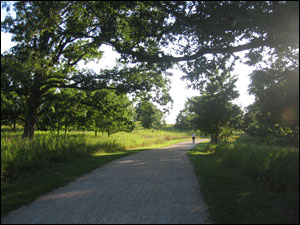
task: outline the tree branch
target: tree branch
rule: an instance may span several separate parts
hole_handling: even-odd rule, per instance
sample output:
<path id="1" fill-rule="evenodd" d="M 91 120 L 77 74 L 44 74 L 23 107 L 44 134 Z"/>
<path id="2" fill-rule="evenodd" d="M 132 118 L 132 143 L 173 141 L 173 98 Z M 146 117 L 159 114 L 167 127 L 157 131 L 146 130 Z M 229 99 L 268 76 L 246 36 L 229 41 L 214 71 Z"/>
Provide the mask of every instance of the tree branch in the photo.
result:
<path id="1" fill-rule="evenodd" d="M 140 61 L 145 62 L 150 62 L 154 63 L 161 62 L 176 62 L 194 60 L 198 58 L 203 55 L 210 54 L 216 54 L 221 53 L 219 54 L 232 53 L 237 52 L 249 49 L 256 48 L 264 46 L 271 46 L 270 42 L 265 41 L 259 39 L 257 39 L 247 44 L 237 46 L 233 46 L 222 48 L 204 48 L 196 52 L 195 54 L 178 57 L 171 56 L 167 55 L 164 55 L 160 57 L 151 55 L 146 55 L 142 53 L 133 51 L 132 49 L 126 48 L 128 49 L 123 49 L 115 43 L 111 42 L 108 43 L 113 46 L 120 53 L 131 55 L 135 57 Z"/>

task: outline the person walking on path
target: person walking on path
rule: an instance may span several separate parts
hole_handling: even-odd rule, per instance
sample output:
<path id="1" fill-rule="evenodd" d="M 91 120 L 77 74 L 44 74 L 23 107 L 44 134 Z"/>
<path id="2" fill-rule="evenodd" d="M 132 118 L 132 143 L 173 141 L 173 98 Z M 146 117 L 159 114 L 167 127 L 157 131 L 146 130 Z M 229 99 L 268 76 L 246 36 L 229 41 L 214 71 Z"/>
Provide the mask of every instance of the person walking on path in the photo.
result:
<path id="1" fill-rule="evenodd" d="M 196 136 L 195 131 L 192 136 L 193 144 L 195 144 L 195 140 Z"/>

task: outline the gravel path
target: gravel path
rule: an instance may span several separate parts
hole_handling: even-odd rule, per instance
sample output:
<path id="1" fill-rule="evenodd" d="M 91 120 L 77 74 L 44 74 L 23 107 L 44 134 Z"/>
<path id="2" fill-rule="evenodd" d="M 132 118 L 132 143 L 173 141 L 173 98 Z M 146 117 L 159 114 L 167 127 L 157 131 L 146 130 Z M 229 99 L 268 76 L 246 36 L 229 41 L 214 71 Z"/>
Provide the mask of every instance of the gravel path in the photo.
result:
<path id="1" fill-rule="evenodd" d="M 159 149 L 147 150 L 116 160 L 83 176 L 63 187 L 57 189 L 38 199 L 30 205 L 24 206 L 12 212 L 6 217 L 1 220 L 1 223 L 10 223 L 69 224 L 79 223 L 84 224 L 145 224 L 195 224 L 208 223 L 207 207 L 200 194 L 197 180 L 193 171 L 193 167 L 186 154 L 187 150 L 193 147 L 190 140 L 175 145 Z M 196 141 L 198 144 L 201 140 Z"/>

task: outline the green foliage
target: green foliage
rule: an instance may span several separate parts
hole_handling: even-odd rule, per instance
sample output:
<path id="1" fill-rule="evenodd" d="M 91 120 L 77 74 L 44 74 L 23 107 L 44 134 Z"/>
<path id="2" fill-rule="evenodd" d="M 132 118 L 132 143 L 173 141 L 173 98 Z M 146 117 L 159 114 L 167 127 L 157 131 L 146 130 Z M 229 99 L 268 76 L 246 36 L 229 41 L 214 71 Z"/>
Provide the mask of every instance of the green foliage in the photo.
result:
<path id="1" fill-rule="evenodd" d="M 244 130 L 252 136 L 257 136 L 264 137 L 264 141 L 269 142 L 275 141 L 292 145 L 299 145 L 299 70 L 297 65 L 293 65 L 289 67 L 280 65 L 278 61 L 277 62 L 276 68 L 254 71 L 251 75 L 252 82 L 249 87 L 250 93 L 256 95 L 256 100 L 254 104 L 248 107 L 248 111 L 245 116 Z"/>
<path id="2" fill-rule="evenodd" d="M 138 147 L 143 147 L 155 144 L 160 144 L 169 140 L 185 138 L 187 134 L 183 132 L 174 131 L 152 130 L 143 129 L 129 133 L 125 132 L 121 132 L 113 134 L 109 137 L 103 133 L 100 133 L 96 138 L 93 132 L 70 132 L 65 135 L 59 135 L 49 132 L 37 131 L 36 137 L 32 140 L 22 139 L 20 133 L 12 132 L 1 132 L 1 179 L 4 180 L 12 179 L 26 171 L 36 171 L 53 166 L 51 164 L 69 161 L 72 159 L 80 157 L 85 157 L 100 152 L 113 152 L 121 150 L 125 150 Z"/>
<path id="3" fill-rule="evenodd" d="M 236 78 L 230 77 L 230 73 L 220 75 L 217 73 L 212 77 L 210 78 L 205 90 L 202 91 L 203 95 L 201 96 L 191 98 L 186 104 L 186 109 L 183 110 L 186 111 L 186 118 L 182 119 L 187 121 L 188 125 L 191 124 L 194 129 L 198 129 L 206 135 L 211 135 L 211 139 L 212 143 L 217 143 L 220 136 L 225 139 L 232 134 L 233 131 L 240 129 L 241 118 L 242 112 L 240 108 L 236 105 L 232 104 L 231 101 L 238 97 L 238 92 L 234 90 L 235 86 Z M 177 122 L 180 122 L 180 118 L 178 118 Z"/>
<path id="4" fill-rule="evenodd" d="M 24 112 L 26 107 L 25 104 L 25 99 L 23 96 L 19 96 L 15 93 L 14 92 L 8 93 L 1 91 L 1 125 L 12 125 L 15 127 L 17 122 L 20 123 L 24 122 Z"/>
<path id="5" fill-rule="evenodd" d="M 244 61 L 252 65 L 261 61 L 262 58 L 272 52 L 277 55 L 289 48 L 295 50 L 299 49 L 299 2 L 271 2 L 223 1 L 219 2 L 215 1 L 193 2 L 185 1 L 177 5 L 184 5 L 183 9 L 172 14 L 176 21 L 173 26 L 177 28 L 176 30 L 179 37 L 173 34 L 174 38 L 173 43 L 178 43 L 183 42 L 184 44 L 178 45 L 176 50 L 185 56 L 176 58 L 188 61 L 182 65 L 182 70 L 186 73 L 185 77 L 194 88 L 201 89 L 205 83 L 205 79 L 211 75 L 211 70 L 215 68 L 230 70 L 234 67 L 235 61 L 239 59 L 234 53 L 247 49 Z M 268 59 L 264 63 L 269 64 Z"/>
<path id="6" fill-rule="evenodd" d="M 192 130 L 194 127 L 192 122 L 194 114 L 189 113 L 188 108 L 189 101 L 192 99 L 189 99 L 185 104 L 185 106 L 183 110 L 181 110 L 177 116 L 176 121 L 175 127 L 181 130 Z"/>
<path id="7" fill-rule="evenodd" d="M 159 109 L 152 103 L 148 101 L 143 101 L 139 103 L 136 108 L 137 116 L 137 120 L 141 122 L 142 126 L 145 128 L 158 128 L 162 126 L 162 124 L 163 112 Z"/>
<path id="8" fill-rule="evenodd" d="M 114 90 L 87 91 L 68 89 L 62 89 L 57 92 L 52 93 L 54 100 L 46 103 L 42 105 L 40 113 L 41 115 L 37 123 L 37 128 L 44 130 L 55 130 L 56 128 L 59 134 L 60 129 L 64 127 L 65 133 L 70 129 L 84 130 L 87 129 L 94 129 L 97 135 L 98 130 L 105 132 L 110 136 L 112 134 L 121 131 L 132 131 L 134 127 L 135 112 L 131 102 L 125 94 L 117 94 Z"/>
<path id="9" fill-rule="evenodd" d="M 21 116 L 25 118 L 24 137 L 33 137 L 36 122 L 39 112 L 39 108 L 47 101 L 51 101 L 50 94 L 52 88 L 75 88 L 83 90 L 90 90 L 113 89 L 123 93 L 133 93 L 137 96 L 147 97 L 165 104 L 171 99 L 168 95 L 168 82 L 166 70 L 179 61 L 186 61 L 181 66 L 192 86 L 199 88 L 203 88 L 206 82 L 205 77 L 209 80 L 213 77 L 218 78 L 215 74 L 216 70 L 228 72 L 233 70 L 235 61 L 239 58 L 233 53 L 246 50 L 247 63 L 253 65 L 260 62 L 264 55 L 271 55 L 264 63 L 270 64 L 273 58 L 288 57 L 292 63 L 297 63 L 297 53 L 299 46 L 299 3 L 286 1 L 275 2 L 219 1 L 199 1 L 124 2 L 66 1 L 28 2 L 18 1 L 13 3 L 17 18 L 8 16 L 1 25 L 2 31 L 13 33 L 13 40 L 18 44 L 0 58 L 7 60 L 1 72 L 1 83 L 3 76 L 4 84 L 1 89 L 7 97 L 13 92 L 17 93 L 20 99 L 27 98 L 25 113 Z M 97 73 L 93 71 L 79 71 L 76 65 L 82 60 L 86 62 L 101 58 L 102 52 L 98 48 L 104 44 L 108 44 L 121 54 L 117 67 Z M 10 4 L 6 3 L 2 6 L 8 8 Z M 157 93 L 154 98 L 151 93 Z M 168 53 L 164 49 L 171 49 Z"/>
<path id="10" fill-rule="evenodd" d="M 269 184 L 271 188 L 277 191 L 286 191 L 288 190 L 295 191 L 299 190 L 299 149 L 290 147 L 268 146 L 262 144 L 256 139 L 245 136 L 242 136 L 234 142 L 226 144 L 224 143 L 211 148 L 211 150 L 215 151 L 216 157 L 222 161 L 225 165 L 238 167 L 249 173 L 257 180 L 263 181 Z"/>
<path id="11" fill-rule="evenodd" d="M 92 106 L 91 113 L 89 113 L 89 117 L 92 117 L 92 120 L 94 120 L 95 130 L 99 129 L 100 131 L 105 132 L 110 136 L 112 134 L 121 131 L 132 131 L 134 128 L 135 112 L 131 102 L 129 100 L 125 94 L 117 95 L 115 92 L 107 90 L 103 90 L 99 91 L 95 91 L 90 94 L 90 98 L 87 98 L 86 103 L 90 106 Z"/>
<path id="12" fill-rule="evenodd" d="M 56 89 L 58 90 L 53 89 L 51 93 L 48 91 L 48 97 L 52 99 L 52 101 L 46 101 L 40 108 L 39 117 L 37 123 L 37 128 L 41 130 L 49 130 L 53 131 L 57 129 L 58 135 L 60 130 L 64 127 L 66 133 L 68 129 L 77 125 L 77 129 L 81 128 L 81 126 L 85 127 L 85 124 L 80 124 L 86 119 L 87 107 L 82 103 L 86 97 L 86 93 L 84 91 L 68 89 Z"/>
<path id="13" fill-rule="evenodd" d="M 188 154 L 195 167 L 195 172 L 198 177 L 201 191 L 204 199 L 207 204 L 212 223 L 221 224 L 295 224 L 299 223 L 299 182 L 299 159 L 299 150 L 294 151 L 293 149 L 276 147 L 274 152 L 271 147 L 264 146 L 255 139 L 244 136 L 236 140 L 238 141 L 225 145 L 210 145 L 203 143 L 196 145 Z M 269 168 L 269 173 L 273 173 L 269 178 L 276 178 L 272 186 L 267 177 L 263 178 L 258 174 L 252 172 L 262 170 L 259 168 Z M 272 165 L 263 164 L 272 158 Z M 291 163 L 291 167 L 285 169 L 283 165 Z M 286 158 L 280 153 L 285 153 L 290 156 Z M 268 156 L 273 153 L 279 153 L 278 155 Z M 287 189 L 280 187 L 282 185 L 289 188 Z M 240 156 L 243 160 L 239 161 Z"/>
<path id="14" fill-rule="evenodd" d="M 16 92 L 20 98 L 25 97 L 27 101 L 26 107 L 23 113 L 25 118 L 24 137 L 32 138 L 34 133 L 36 121 L 40 114 L 39 108 L 46 102 L 53 101 L 56 96 L 51 93 L 53 88 L 74 88 L 82 90 L 93 90 L 112 89 L 122 93 L 134 93 L 147 96 L 150 91 L 156 91 L 156 101 L 163 101 L 165 105 L 169 99 L 166 84 L 167 80 L 161 75 L 163 71 L 156 65 L 146 65 L 142 63 L 129 67 L 120 64 L 111 70 L 105 70 L 98 73 L 89 70 L 79 71 L 76 63 L 82 61 L 88 62 L 92 60 L 101 58 L 102 52 L 98 49 L 103 43 L 107 44 L 117 39 L 122 49 L 129 47 L 121 44 L 122 40 L 125 42 L 133 40 L 139 33 L 132 33 L 128 36 L 130 26 L 123 26 L 133 17 L 128 17 L 127 12 L 138 3 L 88 2 L 46 2 L 42 4 L 38 2 L 17 2 L 13 4 L 17 15 L 15 19 L 9 16 L 2 24 L 2 30 L 13 34 L 12 40 L 18 43 L 0 59 L 5 65 L 1 71 L 1 81 L 4 80 L 1 90 L 8 96 L 12 92 Z M 149 42 L 150 48 L 154 50 L 153 44 Z"/>

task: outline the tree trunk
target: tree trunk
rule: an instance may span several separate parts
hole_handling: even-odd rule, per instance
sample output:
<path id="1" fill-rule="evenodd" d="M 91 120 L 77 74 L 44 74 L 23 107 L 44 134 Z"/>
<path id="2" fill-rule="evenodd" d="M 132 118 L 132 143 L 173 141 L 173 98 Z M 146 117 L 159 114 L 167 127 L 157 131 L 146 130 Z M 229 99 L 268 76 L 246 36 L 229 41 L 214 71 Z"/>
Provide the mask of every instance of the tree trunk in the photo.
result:
<path id="1" fill-rule="evenodd" d="M 211 144 L 217 144 L 218 142 L 218 134 L 213 133 L 212 135 L 211 133 Z"/>
<path id="2" fill-rule="evenodd" d="M 40 105 L 41 95 L 40 90 L 39 79 L 40 75 L 39 74 L 37 80 L 36 78 L 31 89 L 31 94 L 29 99 L 28 100 L 27 118 L 26 119 L 24 129 L 23 138 L 27 138 L 32 139 L 34 135 L 34 131 L 37 118 L 37 115 L 38 109 Z"/>
<path id="3" fill-rule="evenodd" d="M 13 131 L 16 131 L 16 119 L 13 124 Z"/>
<path id="4" fill-rule="evenodd" d="M 29 104 L 29 108 L 27 113 L 27 117 L 25 123 L 24 129 L 23 138 L 27 138 L 32 139 L 34 135 L 34 131 L 37 117 L 37 107 L 35 107 L 31 104 Z"/>
<path id="5" fill-rule="evenodd" d="M 16 120 L 14 120 L 12 125 L 11 126 L 11 130 L 14 131 L 16 130 Z"/>

